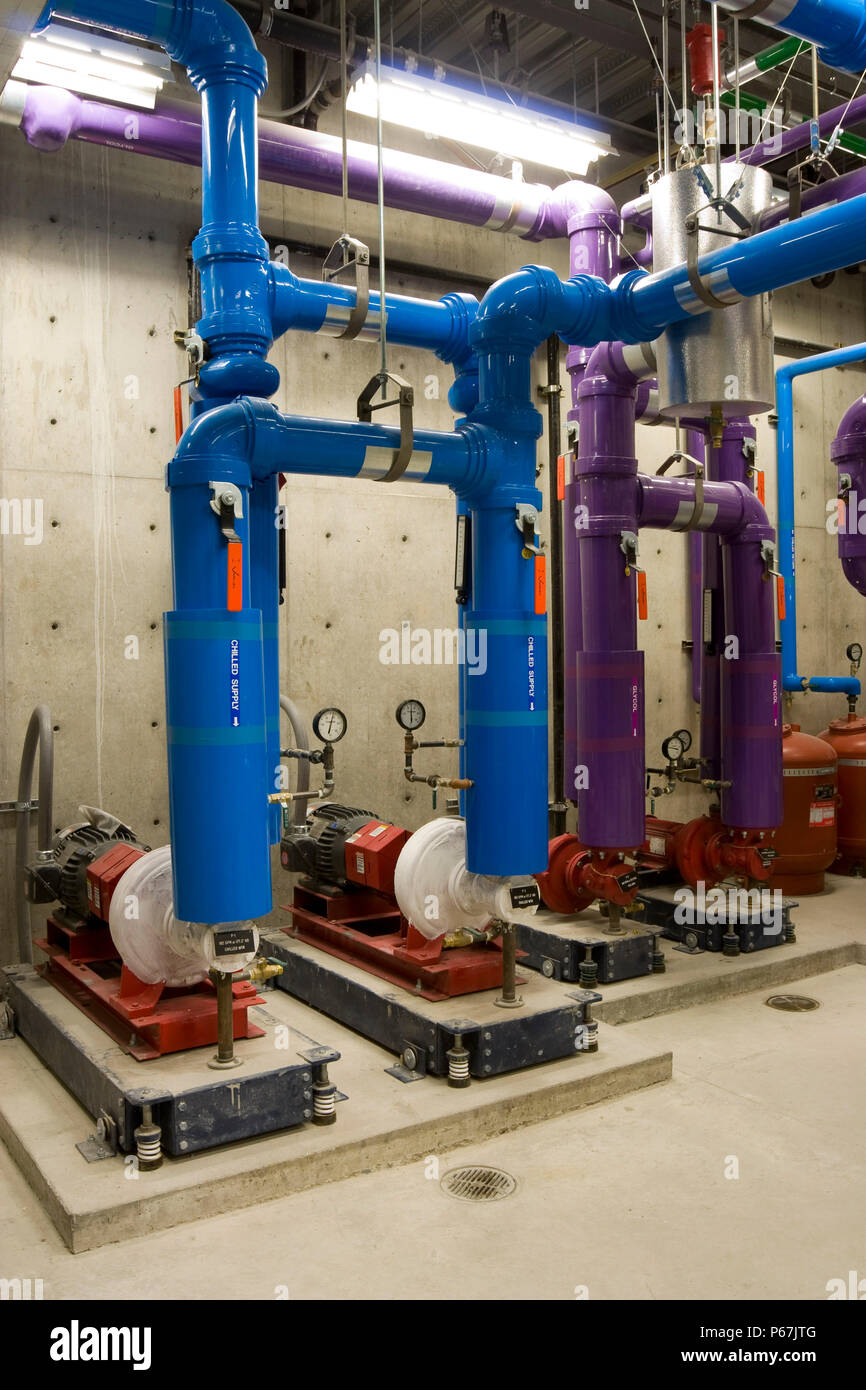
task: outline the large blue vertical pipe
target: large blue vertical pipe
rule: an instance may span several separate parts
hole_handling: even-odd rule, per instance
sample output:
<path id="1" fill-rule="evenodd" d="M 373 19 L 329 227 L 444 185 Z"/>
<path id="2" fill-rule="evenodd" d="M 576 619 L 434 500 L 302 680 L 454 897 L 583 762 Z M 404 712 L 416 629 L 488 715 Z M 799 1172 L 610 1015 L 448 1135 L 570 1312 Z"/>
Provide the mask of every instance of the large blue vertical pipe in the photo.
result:
<path id="1" fill-rule="evenodd" d="M 474 643 L 473 655 L 485 651 L 486 659 L 464 669 L 464 772 L 473 784 L 465 798 L 467 825 L 467 864 L 470 871 L 491 875 L 531 874 L 542 871 L 548 863 L 548 816 L 547 617 L 536 609 L 536 560 L 525 551 L 516 509 L 522 504 L 540 510 L 541 496 L 535 485 L 536 447 L 542 428 L 541 418 L 530 402 L 530 355 L 497 351 L 479 357 L 479 404 L 471 413 L 468 427 L 495 423 L 497 432 L 487 434 L 489 448 L 499 450 L 495 469 L 496 483 L 464 494 L 472 517 L 472 594 L 464 619 L 468 645 Z"/>
<path id="2" fill-rule="evenodd" d="M 866 343 L 824 353 L 783 366 L 776 371 L 776 391 L 778 420 L 777 443 L 777 474 L 779 569 L 784 578 L 785 600 L 785 615 L 780 622 L 783 688 L 787 691 L 839 692 L 859 697 L 862 683 L 855 677 L 803 676 L 798 671 L 794 462 L 793 381 L 799 377 L 866 359 Z"/>
<path id="3" fill-rule="evenodd" d="M 175 609 L 165 616 L 167 735 L 175 912 L 183 919 L 205 922 L 246 920 L 271 909 L 269 841 L 275 823 L 266 799 L 269 788 L 262 616 L 251 600 L 250 533 L 258 534 L 273 485 L 256 488 L 254 522 L 249 467 L 213 454 L 204 468 L 169 466 Z M 193 251 L 201 279 L 203 314 L 198 329 L 211 350 L 201 371 L 194 414 L 243 394 L 269 396 L 277 388 L 279 373 L 264 360 L 271 343 L 268 247 L 258 228 L 257 102 L 267 83 L 267 67 L 244 22 L 225 0 L 62 0 L 43 11 L 40 26 L 59 14 L 158 44 L 185 67 L 203 102 L 203 212 Z M 228 545 L 211 505 L 215 484 L 234 483 L 243 496 L 243 515 L 232 520 L 244 550 L 241 602 L 227 593 Z M 270 547 L 256 570 L 256 598 L 266 601 L 269 616 L 276 596 L 276 577 Z M 278 715 L 272 653 L 268 651 L 270 715 Z"/>
<path id="4" fill-rule="evenodd" d="M 266 712 L 265 720 L 267 748 L 267 790 L 271 792 L 283 789 L 279 783 L 280 773 L 281 727 L 279 705 L 280 683 L 279 660 L 279 555 L 283 539 L 278 508 L 279 476 L 273 475 L 263 480 L 254 480 L 250 493 L 250 520 L 249 525 L 251 606 L 261 611 Z M 271 844 L 279 844 L 282 828 L 282 812 L 279 804 L 273 804 L 269 813 L 269 835 Z"/>
<path id="5" fill-rule="evenodd" d="M 175 910 L 180 919 L 199 922 L 239 921 L 266 914 L 272 908 L 267 823 L 267 768 L 261 612 L 251 606 L 249 497 L 250 481 L 248 466 L 222 463 L 215 472 L 241 489 L 245 514 L 234 523 L 244 550 L 240 610 L 227 609 L 227 547 L 211 505 L 210 482 L 176 467 L 171 491 L 172 551 L 175 610 L 165 614 L 165 644 L 167 735 Z"/>

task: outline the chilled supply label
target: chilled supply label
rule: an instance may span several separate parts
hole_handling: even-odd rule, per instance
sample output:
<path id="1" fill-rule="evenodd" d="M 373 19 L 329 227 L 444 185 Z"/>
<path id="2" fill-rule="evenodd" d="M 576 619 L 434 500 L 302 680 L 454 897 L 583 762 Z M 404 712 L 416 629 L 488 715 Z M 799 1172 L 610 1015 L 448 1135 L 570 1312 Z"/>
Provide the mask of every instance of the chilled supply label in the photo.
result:
<path id="1" fill-rule="evenodd" d="M 231 694 L 230 707 L 230 721 L 232 727 L 238 727 L 240 723 L 239 670 L 239 643 L 237 639 L 232 639 L 230 645 L 230 690 Z"/>

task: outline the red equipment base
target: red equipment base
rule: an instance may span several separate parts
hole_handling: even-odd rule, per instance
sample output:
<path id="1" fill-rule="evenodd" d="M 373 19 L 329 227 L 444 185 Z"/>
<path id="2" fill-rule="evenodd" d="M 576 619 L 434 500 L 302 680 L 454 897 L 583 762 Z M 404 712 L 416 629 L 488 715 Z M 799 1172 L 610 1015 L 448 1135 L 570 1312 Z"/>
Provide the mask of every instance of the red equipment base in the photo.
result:
<path id="1" fill-rule="evenodd" d="M 293 924 L 286 933 L 434 1003 L 458 995 L 502 987 L 502 958 L 498 938 L 488 945 L 444 948 L 444 937 L 430 942 L 409 924 L 392 901 L 372 892 L 335 893 L 331 896 L 298 883 L 290 909 Z"/>
<path id="2" fill-rule="evenodd" d="M 167 988 L 163 983 L 145 984 L 121 964 L 107 927 L 88 926 L 78 929 L 54 915 L 47 922 L 48 937 L 34 942 L 49 958 L 40 968 L 40 973 L 128 1053 L 139 1061 L 150 1060 L 166 1054 L 217 1043 L 217 1010 L 215 989 L 209 979 L 189 988 Z M 249 1022 L 248 1011 L 251 1006 L 265 1003 L 249 981 L 233 985 L 234 1038 L 238 1039 L 264 1036 L 264 1030 Z"/>

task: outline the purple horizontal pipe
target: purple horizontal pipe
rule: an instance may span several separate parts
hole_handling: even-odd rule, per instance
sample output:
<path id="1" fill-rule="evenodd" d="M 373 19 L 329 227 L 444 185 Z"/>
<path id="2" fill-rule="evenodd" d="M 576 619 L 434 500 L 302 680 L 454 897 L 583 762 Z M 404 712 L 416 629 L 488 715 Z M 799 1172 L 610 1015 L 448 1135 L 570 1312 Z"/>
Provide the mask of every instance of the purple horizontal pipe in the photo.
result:
<path id="1" fill-rule="evenodd" d="M 686 530 L 695 508 L 696 486 L 694 478 L 672 478 L 641 474 L 639 478 L 638 522 L 642 528 Z M 726 536 L 736 534 L 750 524 L 763 518 L 763 510 L 752 492 L 744 483 L 705 482 L 703 492 L 703 516 L 697 529 L 713 534 Z"/>
<path id="2" fill-rule="evenodd" d="M 811 139 L 811 123 L 807 121 L 744 150 L 740 153 L 739 162 L 758 165 L 766 163 L 809 147 Z M 828 139 L 843 119 L 845 131 L 866 119 L 866 96 L 860 96 L 849 103 L 838 106 L 820 115 L 818 121 L 820 139 Z M 738 161 L 735 155 L 726 158 L 723 162 L 729 164 Z"/>
<path id="3" fill-rule="evenodd" d="M 595 203 L 617 209 L 609 195 L 589 184 L 568 183 L 554 190 L 544 185 L 524 183 L 424 157 L 388 150 L 384 151 L 384 190 L 388 207 L 495 230 L 510 231 L 532 241 L 566 236 L 569 220 L 582 205 L 591 208 Z M 194 166 L 201 164 L 201 119 L 198 109 L 181 103 L 163 102 L 159 112 L 143 112 L 87 100 L 55 87 L 32 87 L 28 91 L 20 126 L 29 144 L 43 152 L 59 151 L 70 138 Z M 342 185 L 342 143 L 337 137 L 282 123 L 259 119 L 260 176 L 267 181 L 339 196 Z M 375 147 L 350 140 L 348 145 L 349 193 L 354 200 L 377 202 L 377 155 Z"/>

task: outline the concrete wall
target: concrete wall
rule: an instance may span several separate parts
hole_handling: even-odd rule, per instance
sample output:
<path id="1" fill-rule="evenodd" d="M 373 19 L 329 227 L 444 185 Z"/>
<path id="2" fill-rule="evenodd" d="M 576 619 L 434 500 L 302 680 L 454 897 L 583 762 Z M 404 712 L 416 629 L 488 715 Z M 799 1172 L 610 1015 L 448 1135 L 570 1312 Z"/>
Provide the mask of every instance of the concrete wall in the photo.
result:
<path id="1" fill-rule="evenodd" d="M 38 155 L 12 130 L 0 131 L 0 185 L 4 190 L 0 268 L 0 498 L 42 500 L 45 536 L 37 546 L 20 534 L 0 537 L 0 731 L 0 798 L 14 798 L 18 759 L 29 711 L 41 699 L 50 704 L 56 729 L 56 826 L 75 820 L 79 803 L 102 805 L 129 821 L 153 846 L 168 839 L 160 614 L 171 605 L 167 500 L 162 473 L 173 446 L 172 389 L 187 365 L 171 336 L 187 324 L 187 246 L 199 223 L 199 171 L 74 143 L 58 155 Z M 428 708 L 430 736 L 455 735 L 456 680 L 454 669 L 382 666 L 378 634 L 386 627 L 453 627 L 454 501 L 445 489 L 292 479 L 285 490 L 289 519 L 289 585 L 282 632 L 283 687 L 311 714 L 325 703 L 339 704 L 349 716 L 350 734 L 338 750 L 336 797 L 415 827 L 431 815 L 431 793 L 405 784 L 394 708 L 403 697 L 417 694 Z M 827 450 L 841 412 L 862 387 L 862 375 L 849 371 L 801 385 L 798 395 L 798 468 L 802 531 L 801 669 L 840 672 L 847 641 L 862 630 L 862 601 L 843 581 L 824 523 L 826 499 L 836 490 Z M 460 276 L 491 280 L 534 258 L 566 273 L 564 246 L 530 247 L 516 239 L 407 215 L 387 213 L 388 255 L 418 267 L 418 275 L 394 272 L 388 287 L 431 296 L 462 285 Z M 679 725 L 697 728 L 683 639 L 688 637 L 686 538 L 650 536 L 643 545 L 651 609 L 642 633 L 647 652 L 649 749 Z M 272 355 L 283 376 L 277 403 L 283 410 L 348 419 L 359 390 L 378 367 L 378 347 L 293 336 L 279 344 Z M 865 337 L 862 279 L 844 276 L 823 293 L 809 286 L 777 296 L 777 332 L 826 344 Z M 328 245 L 341 228 L 339 199 L 263 185 L 262 226 L 270 238 Z M 426 354 L 395 349 L 389 364 L 417 385 L 419 424 L 448 429 L 450 371 Z M 0 912 L 11 928 L 12 822 L 2 817 Z M 639 429 L 641 467 L 654 470 L 673 446 L 672 431 Z M 837 701 L 802 696 L 795 712 L 810 729 L 839 711 Z M 762 421 L 758 437 L 769 503 L 774 506 L 772 434 Z M 375 245 L 375 209 L 353 205 L 351 230 Z M 664 801 L 659 813 L 672 816 L 692 809 L 684 793 Z M 426 771 L 454 766 L 453 753 L 418 758 Z M 440 398 L 426 400 L 423 383 L 436 374 Z M 315 274 L 311 261 L 297 260 L 296 269 Z"/>

